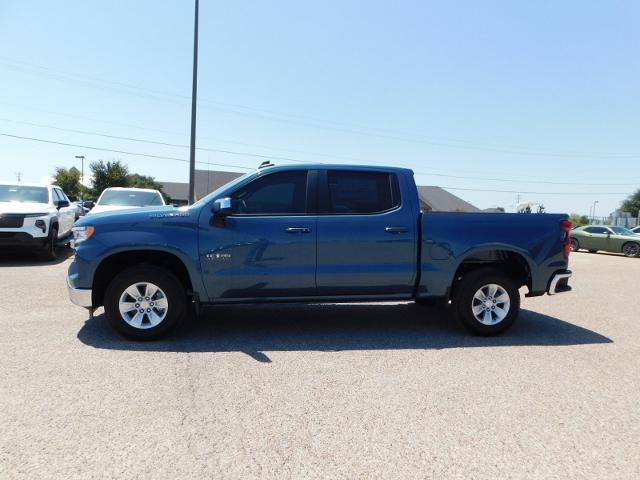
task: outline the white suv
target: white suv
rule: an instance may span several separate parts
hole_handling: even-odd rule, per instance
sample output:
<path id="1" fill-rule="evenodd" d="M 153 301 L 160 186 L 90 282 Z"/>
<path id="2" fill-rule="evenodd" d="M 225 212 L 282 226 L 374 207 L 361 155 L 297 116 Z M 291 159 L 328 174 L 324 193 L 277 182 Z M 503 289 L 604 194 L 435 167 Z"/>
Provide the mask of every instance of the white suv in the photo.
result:
<path id="1" fill-rule="evenodd" d="M 31 184 L 13 184 L 0 182 L 0 246 L 7 246 L 36 248 L 44 253 L 49 260 L 57 257 L 57 246 L 71 238 L 73 225 L 76 218 L 76 210 L 60 187 Z"/>

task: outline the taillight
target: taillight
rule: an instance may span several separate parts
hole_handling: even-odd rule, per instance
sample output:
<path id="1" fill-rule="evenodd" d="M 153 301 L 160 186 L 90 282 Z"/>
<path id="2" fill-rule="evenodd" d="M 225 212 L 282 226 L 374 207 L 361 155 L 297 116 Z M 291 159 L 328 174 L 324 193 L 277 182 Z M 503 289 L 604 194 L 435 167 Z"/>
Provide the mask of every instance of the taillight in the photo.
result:
<path id="1" fill-rule="evenodd" d="M 570 233 L 572 225 L 571 220 L 565 219 L 560 222 L 561 229 L 564 233 L 564 250 L 563 252 L 565 257 L 569 257 L 571 250 L 571 246 Z"/>

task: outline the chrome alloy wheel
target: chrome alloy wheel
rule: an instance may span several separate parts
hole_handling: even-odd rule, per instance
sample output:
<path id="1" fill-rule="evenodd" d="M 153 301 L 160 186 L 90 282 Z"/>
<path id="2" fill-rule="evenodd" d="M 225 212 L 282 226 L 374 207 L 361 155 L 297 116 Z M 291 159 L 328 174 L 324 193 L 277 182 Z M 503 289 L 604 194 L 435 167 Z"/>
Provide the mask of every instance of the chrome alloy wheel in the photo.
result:
<path id="1" fill-rule="evenodd" d="M 119 309 L 122 319 L 131 326 L 138 329 L 146 329 L 154 327 L 160 324 L 166 317 L 168 310 L 168 301 L 166 295 L 157 285 L 146 282 L 138 282 L 127 287 L 120 297 L 119 302 Z"/>
<path id="2" fill-rule="evenodd" d="M 481 287 L 477 290 L 473 297 L 471 306 L 473 314 L 477 321 L 487 326 L 495 325 L 501 322 L 508 315 L 510 308 L 510 298 L 506 290 L 498 284 L 489 284 Z"/>

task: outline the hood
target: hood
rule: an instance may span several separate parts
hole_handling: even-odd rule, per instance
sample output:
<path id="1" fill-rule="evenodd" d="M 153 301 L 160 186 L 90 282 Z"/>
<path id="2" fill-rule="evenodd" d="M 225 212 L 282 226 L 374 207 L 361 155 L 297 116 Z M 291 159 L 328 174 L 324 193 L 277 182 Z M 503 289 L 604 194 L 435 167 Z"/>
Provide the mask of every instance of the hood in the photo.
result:
<path id="1" fill-rule="evenodd" d="M 46 203 L 15 202 L 0 202 L 0 214 L 26 214 L 33 213 L 48 212 L 52 208 Z"/>
<path id="2" fill-rule="evenodd" d="M 164 206 L 142 207 L 134 207 L 105 210 L 101 212 L 95 213 L 96 207 L 90 211 L 91 215 L 86 215 L 80 218 L 75 224 L 79 226 L 86 225 L 112 224 L 121 223 L 140 222 L 155 221 L 169 218 L 180 217 L 190 217 L 197 218 L 197 213 L 188 207 L 181 207 L 177 208 L 171 205 Z"/>

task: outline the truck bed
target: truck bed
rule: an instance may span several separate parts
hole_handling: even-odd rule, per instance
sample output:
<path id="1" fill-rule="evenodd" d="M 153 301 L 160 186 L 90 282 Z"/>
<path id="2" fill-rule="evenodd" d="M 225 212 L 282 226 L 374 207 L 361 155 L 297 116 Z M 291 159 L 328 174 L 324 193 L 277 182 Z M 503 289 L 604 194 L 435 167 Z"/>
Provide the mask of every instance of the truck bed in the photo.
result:
<path id="1" fill-rule="evenodd" d="M 568 260 L 563 254 L 564 233 L 559 224 L 568 217 L 564 214 L 530 214 L 462 213 L 428 212 L 421 215 L 421 227 L 420 254 L 421 274 L 416 297 L 434 297 L 447 295 L 456 274 L 466 264 L 490 261 L 496 261 L 513 264 L 514 268 L 527 268 L 529 277 L 528 287 L 530 296 L 540 295 L 546 292 L 549 280 L 553 273 L 567 268 Z"/>

